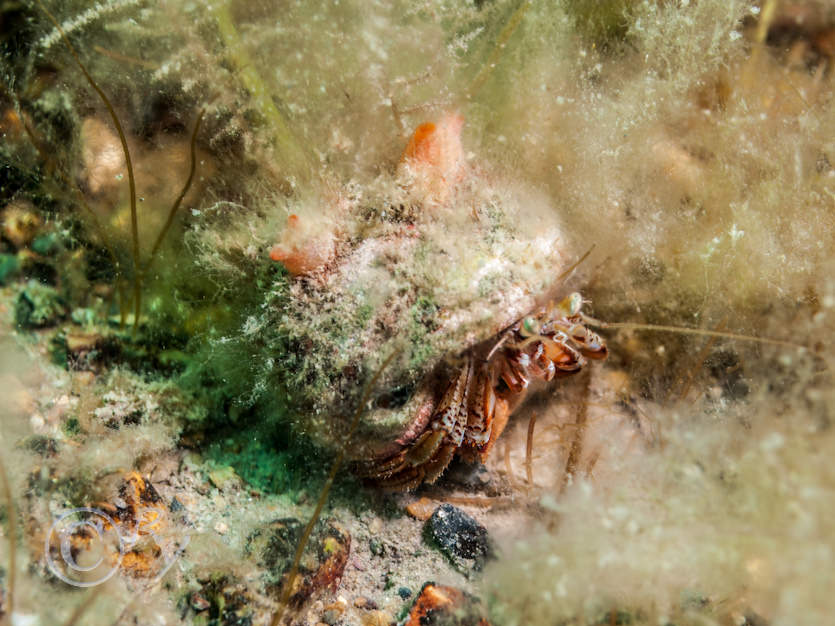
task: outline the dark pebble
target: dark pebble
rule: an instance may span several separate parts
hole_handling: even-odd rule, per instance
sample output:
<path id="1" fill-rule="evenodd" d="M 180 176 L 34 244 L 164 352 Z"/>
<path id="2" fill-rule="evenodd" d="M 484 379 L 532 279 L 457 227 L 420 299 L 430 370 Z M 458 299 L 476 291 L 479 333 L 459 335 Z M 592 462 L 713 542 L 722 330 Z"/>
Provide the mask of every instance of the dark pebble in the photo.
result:
<path id="1" fill-rule="evenodd" d="M 401 599 L 406 600 L 410 598 L 412 594 L 410 589 L 406 587 L 401 586 L 397 591 L 397 593 L 400 597 Z"/>
<path id="2" fill-rule="evenodd" d="M 427 531 L 429 535 L 440 547 L 443 552 L 454 561 L 461 559 L 475 560 L 477 565 L 483 562 L 490 552 L 487 529 L 474 519 L 459 509 L 447 503 L 438 507 L 427 522 Z"/>

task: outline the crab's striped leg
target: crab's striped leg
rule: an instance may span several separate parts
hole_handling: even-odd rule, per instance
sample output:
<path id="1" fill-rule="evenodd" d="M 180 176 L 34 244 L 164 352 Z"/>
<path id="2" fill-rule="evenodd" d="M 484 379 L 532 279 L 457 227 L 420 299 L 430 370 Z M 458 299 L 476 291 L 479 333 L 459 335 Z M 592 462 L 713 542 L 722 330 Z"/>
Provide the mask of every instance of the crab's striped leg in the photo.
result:
<path id="1" fill-rule="evenodd" d="M 490 438 L 491 434 L 493 415 L 495 409 L 496 397 L 493 380 L 488 366 L 484 365 L 479 370 L 478 374 L 474 377 L 473 386 L 469 394 L 467 427 L 465 437 L 466 442 L 480 451 Z"/>
<path id="2" fill-rule="evenodd" d="M 426 431 L 407 448 L 392 458 L 375 465 L 371 476 L 378 485 L 389 488 L 408 489 L 425 481 L 432 483 L 440 476 L 451 460 L 463 440 L 468 420 L 467 406 L 470 388 L 473 384 L 474 370 L 474 361 L 470 356 L 449 385 L 428 424 Z"/>
<path id="3" fill-rule="evenodd" d="M 434 431 L 447 433 L 452 443 L 459 447 L 461 443 L 467 423 L 467 417 L 468 399 L 473 380 L 474 362 L 473 357 L 468 357 L 465 364 L 443 398 L 435 414 L 430 422 L 430 426 Z"/>

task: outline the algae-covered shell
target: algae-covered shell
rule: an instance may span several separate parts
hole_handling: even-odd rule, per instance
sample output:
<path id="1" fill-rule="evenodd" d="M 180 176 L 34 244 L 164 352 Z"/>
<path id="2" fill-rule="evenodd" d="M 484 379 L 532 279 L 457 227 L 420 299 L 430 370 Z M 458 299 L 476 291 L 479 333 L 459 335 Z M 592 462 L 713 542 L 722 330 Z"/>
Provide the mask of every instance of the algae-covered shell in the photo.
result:
<path id="1" fill-rule="evenodd" d="M 533 308 L 553 287 L 566 265 L 567 253 L 557 213 L 543 196 L 504 180 L 497 180 L 465 164 L 439 195 L 437 179 L 428 187 L 411 171 L 401 168 L 399 175 L 359 191 L 344 190 L 328 225 L 309 237 L 317 258 L 321 258 L 319 241 L 335 238 L 334 251 L 324 263 L 304 275 L 286 276 L 272 303 L 275 322 L 287 353 L 280 370 L 282 383 L 295 409 L 298 429 L 324 444 L 341 443 L 366 383 L 392 352 L 398 353 L 379 377 L 351 449 L 354 458 L 373 458 L 384 453 L 425 424 L 457 355 L 475 344 L 487 340 Z M 296 243 L 295 255 L 304 254 L 304 244 Z"/>

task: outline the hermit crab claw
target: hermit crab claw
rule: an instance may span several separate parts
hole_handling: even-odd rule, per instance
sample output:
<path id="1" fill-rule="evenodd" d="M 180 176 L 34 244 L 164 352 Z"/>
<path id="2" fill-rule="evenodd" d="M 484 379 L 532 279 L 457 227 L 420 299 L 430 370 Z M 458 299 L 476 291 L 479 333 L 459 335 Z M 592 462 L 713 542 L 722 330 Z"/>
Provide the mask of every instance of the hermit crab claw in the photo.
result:
<path id="1" fill-rule="evenodd" d="M 422 422 L 423 430 L 393 453 L 364 466 L 363 474 L 378 486 L 394 489 L 410 489 L 424 482 L 435 482 L 456 454 L 468 460 L 485 460 L 513 410 L 523 401 L 531 381 L 537 379 L 547 382 L 579 372 L 587 365 L 586 357 L 600 359 L 607 357 L 607 349 L 602 339 L 583 325 L 581 296 L 574 292 L 555 306 L 546 307 L 525 316 L 495 337 L 468 350 L 461 357 L 462 365 L 453 369 L 447 377 L 431 377 L 427 384 L 434 385 L 436 400 L 428 420 Z"/>

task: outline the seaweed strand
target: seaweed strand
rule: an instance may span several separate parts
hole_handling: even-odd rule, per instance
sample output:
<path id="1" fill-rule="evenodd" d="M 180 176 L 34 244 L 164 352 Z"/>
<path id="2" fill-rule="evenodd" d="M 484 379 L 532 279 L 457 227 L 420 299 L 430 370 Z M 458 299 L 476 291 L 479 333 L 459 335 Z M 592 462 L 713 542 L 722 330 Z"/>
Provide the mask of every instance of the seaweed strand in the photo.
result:
<path id="1" fill-rule="evenodd" d="M 4 493 L 6 505 L 8 524 L 9 558 L 8 567 L 8 572 L 6 614 L 9 618 L 9 624 L 13 618 L 16 575 L 16 557 L 17 537 L 16 514 L 10 485 L 6 471 L 2 461 L 0 461 L 0 481 L 2 485 Z"/>
<path id="2" fill-rule="evenodd" d="M 106 585 L 99 585 L 90 591 L 85 598 L 75 609 L 68 619 L 64 622 L 63 626 L 74 626 L 94 603 L 98 596 L 102 591 Z"/>
<path id="3" fill-rule="evenodd" d="M 583 442 L 586 430 L 588 419 L 589 398 L 591 387 L 591 374 L 589 370 L 585 370 L 583 376 L 584 391 L 581 403 L 576 417 L 574 433 L 565 466 L 562 483 L 560 489 L 560 494 L 563 494 L 576 477 L 583 450 Z"/>
<path id="4" fill-rule="evenodd" d="M 468 100 L 472 100 L 487 80 L 495 67 L 509 40 L 521 22 L 525 14 L 532 4 L 532 0 L 523 0 L 514 12 L 496 39 L 496 43 L 487 60 L 483 65 L 481 69 L 472 81 L 466 92 L 466 96 Z"/>
<path id="5" fill-rule="evenodd" d="M 279 606 L 270 623 L 271 626 L 278 626 L 288 606 L 303 554 L 316 523 L 326 502 L 331 488 L 353 438 L 372 392 L 377 382 L 384 371 L 400 351 L 395 349 L 382 363 L 366 386 L 355 411 L 343 444 L 334 461 L 329 474 L 325 482 L 313 513 L 303 532 L 296 550 L 291 567 L 282 587 L 279 602 Z"/>
<path id="6" fill-rule="evenodd" d="M 130 195 L 132 252 L 134 271 L 133 291 L 134 295 L 134 333 L 138 327 L 141 302 L 141 284 L 136 190 L 135 180 L 132 162 L 126 136 L 113 106 L 109 99 L 90 74 L 81 60 L 63 28 L 41 0 L 35 1 L 53 24 L 60 34 L 65 45 L 87 81 L 102 101 L 110 116 L 119 137 L 125 158 L 128 175 Z"/>
<path id="7" fill-rule="evenodd" d="M 191 165 L 187 180 L 181 192 L 173 204 L 170 210 L 166 221 L 163 227 L 159 233 L 154 243 L 149 256 L 142 270 L 143 275 L 150 268 L 165 237 L 172 225 L 177 212 L 184 198 L 188 192 L 192 184 L 196 169 L 196 138 L 206 110 L 202 109 L 199 114 L 191 135 L 190 146 Z"/>
<path id="8" fill-rule="evenodd" d="M 235 25 L 228 2 L 219 2 L 214 8 L 213 12 L 219 33 L 229 58 L 237 70 L 239 79 L 250 94 L 255 106 L 273 130 L 273 144 L 277 151 L 280 160 L 290 178 L 295 178 L 294 185 L 308 180 L 314 175 L 315 169 L 312 164 L 312 158 L 294 133 L 289 122 L 275 104 L 269 90 L 256 69 L 256 65 L 247 52 Z"/>
<path id="9" fill-rule="evenodd" d="M 534 431 L 537 418 L 536 412 L 532 412 L 528 423 L 526 444 L 525 468 L 527 481 L 529 488 L 534 486 L 532 462 L 532 458 L 534 437 Z"/>

